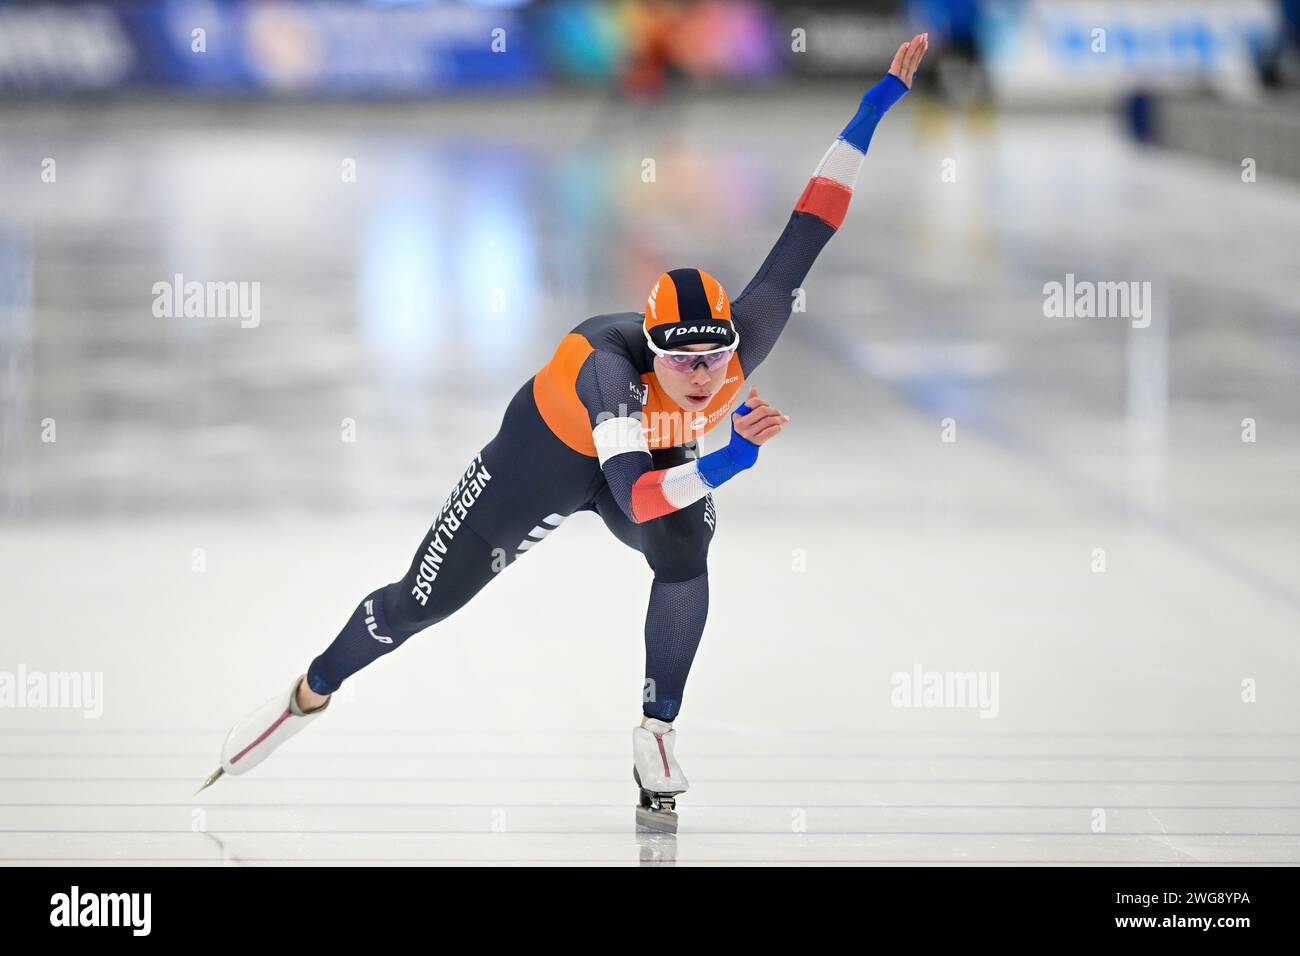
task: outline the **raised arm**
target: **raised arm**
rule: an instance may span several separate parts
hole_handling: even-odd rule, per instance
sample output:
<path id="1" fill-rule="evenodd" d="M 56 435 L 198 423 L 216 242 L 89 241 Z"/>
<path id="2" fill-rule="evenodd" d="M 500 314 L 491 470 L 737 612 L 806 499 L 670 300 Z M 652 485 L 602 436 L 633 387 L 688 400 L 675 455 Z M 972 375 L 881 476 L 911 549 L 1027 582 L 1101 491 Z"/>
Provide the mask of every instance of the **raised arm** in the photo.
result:
<path id="1" fill-rule="evenodd" d="M 921 34 L 899 47 L 887 76 L 864 94 L 857 112 L 822 158 L 778 240 L 751 281 L 732 303 L 732 316 L 740 335 L 739 360 L 747 376 L 767 357 L 782 332 L 791 313 L 793 291 L 800 288 L 818 254 L 844 220 L 852 195 L 854 185 L 875 128 L 883 114 L 910 89 L 913 76 L 928 45 L 927 34 Z"/>
<path id="2" fill-rule="evenodd" d="M 696 460 L 669 468 L 655 469 L 642 426 L 640 402 L 633 398 L 641 389 L 640 377 L 626 357 L 597 349 L 587 358 L 579 372 L 576 384 L 577 393 L 591 419 L 593 439 L 602 471 L 615 500 L 630 520 L 638 524 L 684 508 L 703 498 L 711 490 L 756 462 L 759 446 L 778 433 L 787 418 L 752 391 L 745 404 L 734 413 L 730 444 Z"/>

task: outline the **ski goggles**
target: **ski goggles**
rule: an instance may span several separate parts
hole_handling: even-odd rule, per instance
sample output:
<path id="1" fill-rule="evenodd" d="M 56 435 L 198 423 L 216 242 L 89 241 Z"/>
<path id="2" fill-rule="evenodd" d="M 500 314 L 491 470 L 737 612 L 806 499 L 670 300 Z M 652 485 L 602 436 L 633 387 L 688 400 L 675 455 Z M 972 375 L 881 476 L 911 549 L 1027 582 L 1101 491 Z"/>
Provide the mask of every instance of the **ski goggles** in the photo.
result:
<path id="1" fill-rule="evenodd" d="M 704 351 L 677 351 L 660 348 L 647 334 L 647 342 L 652 351 L 664 360 L 665 364 L 674 371 L 685 373 L 691 373 L 702 363 L 709 372 L 714 372 L 726 367 L 737 350 L 739 341 L 739 333 L 735 332 L 731 343 Z"/>
<path id="2" fill-rule="evenodd" d="M 737 349 L 735 344 L 716 349 L 700 352 L 676 352 L 655 350 L 669 368 L 675 371 L 685 373 L 693 372 L 702 363 L 708 371 L 713 372 L 726 367 Z"/>

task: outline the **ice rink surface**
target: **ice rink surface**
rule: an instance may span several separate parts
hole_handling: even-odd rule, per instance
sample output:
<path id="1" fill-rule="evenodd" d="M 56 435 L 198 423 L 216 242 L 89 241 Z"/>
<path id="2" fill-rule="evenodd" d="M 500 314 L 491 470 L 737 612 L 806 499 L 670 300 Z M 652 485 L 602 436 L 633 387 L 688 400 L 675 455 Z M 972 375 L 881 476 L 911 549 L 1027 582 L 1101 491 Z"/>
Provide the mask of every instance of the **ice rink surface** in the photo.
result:
<path id="1" fill-rule="evenodd" d="M 678 756 L 692 781 L 676 838 L 636 834 L 629 736 L 639 712 L 647 568 L 590 514 L 577 515 L 456 615 L 355 677 L 317 724 L 245 778 L 225 779 L 195 799 L 229 725 L 302 672 L 368 591 L 401 575 L 449 487 L 495 429 L 508 397 L 546 360 L 563 333 L 589 314 L 638 308 L 661 270 L 696 264 L 738 295 L 774 242 L 815 164 L 857 105 L 857 89 L 706 98 L 653 117 L 582 97 L 401 107 L 73 106 L 4 109 L 0 205 L 0 670 L 103 673 L 102 715 L 28 706 L 0 709 L 0 862 L 243 864 L 324 863 L 1172 863 L 1300 863 L 1300 186 L 1131 146 L 1110 117 L 950 115 L 913 98 L 890 113 L 877 132 L 847 219 L 806 282 L 807 305 L 752 381 L 793 420 L 753 470 L 718 491 L 710 618 L 678 723 Z M 260 320 L 155 317 L 153 284 L 184 278 L 260 282 Z M 1044 283 L 1077 280 L 1151 282 L 1151 319 L 1045 317 Z M 922 671 L 996 675 L 995 707 L 900 707 L 896 675 Z M 41 182 L 42 160 L 57 162 L 57 182 Z"/>

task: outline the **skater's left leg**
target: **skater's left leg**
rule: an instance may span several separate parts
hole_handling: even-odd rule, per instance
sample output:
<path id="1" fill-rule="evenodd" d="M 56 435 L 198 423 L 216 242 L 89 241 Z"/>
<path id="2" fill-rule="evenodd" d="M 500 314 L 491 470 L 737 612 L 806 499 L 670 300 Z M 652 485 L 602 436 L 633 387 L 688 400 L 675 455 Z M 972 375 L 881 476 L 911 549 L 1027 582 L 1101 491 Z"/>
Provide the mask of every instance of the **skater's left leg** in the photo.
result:
<path id="1" fill-rule="evenodd" d="M 645 683 L 643 687 L 643 713 L 644 717 L 670 722 L 675 719 L 680 708 L 687 678 L 701 639 L 708 612 L 708 576 L 706 572 L 684 582 L 653 581 L 645 622 Z"/>
<path id="2" fill-rule="evenodd" d="M 707 557 L 716 518 L 710 495 L 690 507 L 643 524 L 642 551 L 654 573 L 645 621 L 645 683 L 643 687 L 643 713 L 646 718 L 667 722 L 673 721 L 680 710 L 687 679 L 701 640 L 708 613 L 709 595 Z"/>
<path id="3" fill-rule="evenodd" d="M 645 679 L 642 704 L 644 717 L 671 723 L 680 711 L 686 681 L 700 642 L 707 617 L 709 594 L 707 556 L 717 518 L 711 495 L 683 510 L 640 524 L 630 523 L 607 490 L 596 500 L 596 510 L 619 539 L 642 552 L 654 573 L 645 621 Z"/>
<path id="4" fill-rule="evenodd" d="M 708 612 L 707 556 L 717 519 L 711 495 L 686 508 L 640 524 L 631 522 L 605 487 L 592 504 L 613 533 L 626 544 L 642 552 L 654 573 L 645 622 L 646 663 L 641 725 L 633 729 L 633 776 L 641 792 L 638 822 L 659 829 L 676 830 L 675 797 L 687 791 L 690 785 L 674 754 L 676 733 L 671 723 L 679 713 L 687 678 L 700 642 Z M 686 457 L 681 449 L 655 453 L 655 467 L 672 467 Z"/>

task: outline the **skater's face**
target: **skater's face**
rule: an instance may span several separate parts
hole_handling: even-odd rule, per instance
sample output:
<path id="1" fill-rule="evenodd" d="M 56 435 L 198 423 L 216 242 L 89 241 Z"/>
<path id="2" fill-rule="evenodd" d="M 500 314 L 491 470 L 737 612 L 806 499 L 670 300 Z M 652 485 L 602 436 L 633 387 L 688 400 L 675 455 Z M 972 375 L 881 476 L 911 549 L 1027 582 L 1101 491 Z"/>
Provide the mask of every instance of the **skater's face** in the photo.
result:
<path id="1" fill-rule="evenodd" d="M 657 378 L 666 395 L 683 408 L 692 412 L 706 407 L 725 382 L 728 365 L 724 364 L 711 372 L 703 362 L 697 363 L 695 368 L 689 371 L 678 371 L 668 365 L 661 356 L 656 356 L 654 366 Z M 680 351 L 704 352 L 716 349 L 717 345 L 701 344 L 681 347 Z"/>

